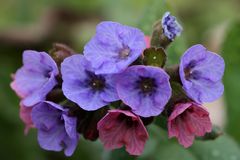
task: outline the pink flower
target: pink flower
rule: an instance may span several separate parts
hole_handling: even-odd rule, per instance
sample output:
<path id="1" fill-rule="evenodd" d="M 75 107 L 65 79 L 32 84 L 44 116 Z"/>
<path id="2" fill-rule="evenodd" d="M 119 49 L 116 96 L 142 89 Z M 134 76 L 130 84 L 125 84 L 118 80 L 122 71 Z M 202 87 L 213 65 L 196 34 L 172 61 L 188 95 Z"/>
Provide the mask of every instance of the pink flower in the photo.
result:
<path id="1" fill-rule="evenodd" d="M 150 36 L 145 36 L 144 39 L 146 44 L 146 48 L 150 48 L 150 44 L 151 38 Z"/>
<path id="2" fill-rule="evenodd" d="M 148 133 L 141 120 L 138 116 L 129 111 L 125 111 L 116 109 L 114 110 L 109 111 L 109 113 L 98 122 L 99 137 L 100 139 L 103 143 L 105 148 L 110 150 L 120 148 L 125 144 L 126 150 L 130 155 L 141 155 L 144 149 L 144 146 L 148 137 Z"/>
<path id="3" fill-rule="evenodd" d="M 25 107 L 20 101 L 20 110 L 19 114 L 20 118 L 24 123 L 25 125 L 24 134 L 27 135 L 29 131 L 30 128 L 34 128 L 34 127 L 31 116 L 32 108 L 33 107 Z"/>
<path id="4" fill-rule="evenodd" d="M 186 148 L 192 145 L 194 140 L 195 135 L 196 136 L 204 136 L 206 132 L 211 132 L 212 126 L 209 116 L 209 114 L 207 110 L 202 107 L 202 106 L 194 102 L 190 102 L 186 103 L 182 103 L 176 104 L 173 111 L 170 116 L 168 120 L 168 128 L 169 138 L 175 137 L 179 140 L 177 141 Z"/>

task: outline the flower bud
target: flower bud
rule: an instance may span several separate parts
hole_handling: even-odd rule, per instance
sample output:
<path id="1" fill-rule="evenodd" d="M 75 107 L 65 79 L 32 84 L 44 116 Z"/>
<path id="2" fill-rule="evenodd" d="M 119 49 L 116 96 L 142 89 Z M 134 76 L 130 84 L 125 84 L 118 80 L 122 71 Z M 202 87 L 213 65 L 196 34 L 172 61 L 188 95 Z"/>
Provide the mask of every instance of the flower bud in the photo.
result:
<path id="1" fill-rule="evenodd" d="M 160 47 L 167 48 L 167 47 L 175 38 L 175 37 L 180 35 L 182 31 L 182 27 L 181 26 L 177 21 L 175 17 L 169 14 L 171 13 L 167 12 L 166 12 L 162 18 L 162 19 L 156 22 L 153 28 L 153 30 L 151 42 L 151 46 L 154 47 Z"/>
<path id="2" fill-rule="evenodd" d="M 50 53 L 53 59 L 54 59 L 58 66 L 60 66 L 63 61 L 65 58 L 70 56 L 74 54 L 76 52 L 73 49 L 68 46 L 64 44 L 59 43 L 55 43 L 54 42 L 53 47 L 50 51 Z"/>

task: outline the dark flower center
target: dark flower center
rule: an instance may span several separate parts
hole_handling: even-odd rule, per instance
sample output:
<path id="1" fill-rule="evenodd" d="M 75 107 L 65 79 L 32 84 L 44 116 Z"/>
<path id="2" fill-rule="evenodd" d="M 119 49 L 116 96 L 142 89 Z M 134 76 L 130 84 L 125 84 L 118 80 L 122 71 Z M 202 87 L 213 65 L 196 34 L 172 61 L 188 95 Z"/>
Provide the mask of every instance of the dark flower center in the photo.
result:
<path id="1" fill-rule="evenodd" d="M 187 80 L 193 79 L 196 80 L 200 78 L 201 74 L 201 72 L 196 70 L 194 70 L 192 69 L 196 66 L 196 62 L 197 61 L 193 60 L 187 65 L 188 66 L 184 69 L 185 77 Z"/>
<path id="2" fill-rule="evenodd" d="M 105 84 L 105 80 L 101 78 L 95 78 L 97 79 L 92 79 L 92 82 L 91 80 L 90 85 L 93 89 L 98 90 L 102 90 L 104 88 Z"/>
<path id="3" fill-rule="evenodd" d="M 88 84 L 93 90 L 98 91 L 103 90 L 105 86 L 105 78 L 103 76 L 99 75 L 95 75 L 94 73 L 87 71 L 86 71 L 89 77 L 89 79 L 87 81 Z"/>
<path id="4" fill-rule="evenodd" d="M 139 77 L 141 78 L 137 81 L 138 85 L 138 89 L 139 87 L 140 89 L 142 92 L 142 93 L 146 94 L 150 94 L 154 92 L 157 86 L 155 82 L 155 79 L 147 77 Z"/>
<path id="5" fill-rule="evenodd" d="M 117 120 L 122 123 L 126 123 L 125 124 L 128 128 L 132 128 L 133 126 L 137 125 L 138 122 L 132 119 L 132 117 L 129 117 L 122 113 L 118 115 Z"/>
<path id="6" fill-rule="evenodd" d="M 124 48 L 120 50 L 119 54 L 120 58 L 124 59 L 128 57 L 130 55 L 130 51 L 131 51 L 129 47 L 124 47 Z"/>

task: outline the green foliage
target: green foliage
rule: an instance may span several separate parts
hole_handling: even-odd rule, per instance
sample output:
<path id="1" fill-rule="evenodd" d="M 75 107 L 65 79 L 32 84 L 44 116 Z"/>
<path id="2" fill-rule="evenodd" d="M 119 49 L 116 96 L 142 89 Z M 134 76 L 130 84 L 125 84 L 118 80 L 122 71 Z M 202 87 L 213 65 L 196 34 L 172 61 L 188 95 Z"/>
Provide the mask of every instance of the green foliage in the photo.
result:
<path id="1" fill-rule="evenodd" d="M 134 156 L 132 156 L 128 154 L 125 150 L 125 148 L 122 148 L 118 149 L 111 151 L 106 152 L 105 150 L 104 160 L 134 160 L 137 158 Z"/>
<path id="2" fill-rule="evenodd" d="M 145 34 L 150 35 L 152 30 L 152 25 L 153 27 L 154 22 L 161 18 L 163 15 L 168 9 L 165 0 L 149 0 L 148 6 L 144 12 L 138 24 L 138 26 Z"/>
<path id="3" fill-rule="evenodd" d="M 240 131 L 239 127 L 240 117 L 239 115 L 240 111 L 239 103 L 240 87 L 240 55 L 240 36 L 239 38 L 240 32 L 240 21 L 237 22 L 233 23 L 232 23 L 229 28 L 228 32 L 226 33 L 226 37 L 224 41 L 222 51 L 222 55 L 225 61 L 225 73 L 223 81 L 224 81 L 225 90 L 225 94 L 227 105 L 227 115 L 228 113 L 227 129 L 228 133 L 234 137 L 239 143 L 240 141 Z"/>
<path id="4" fill-rule="evenodd" d="M 139 156 L 139 160 L 145 160 L 149 159 L 154 160 L 198 160 L 196 159 L 195 159 L 194 155 L 184 148 L 178 144 L 176 142 L 174 139 L 168 139 L 167 132 L 164 130 L 154 125 L 152 125 L 148 127 L 149 137 L 150 137 L 146 145 L 144 153 L 140 158 Z"/>
<path id="5" fill-rule="evenodd" d="M 240 151 L 239 147 L 229 136 L 225 135 L 222 136 L 213 141 L 196 141 L 194 145 L 190 148 L 190 151 L 200 160 L 240 160 Z"/>
<path id="6" fill-rule="evenodd" d="M 150 137 L 150 138 L 146 145 L 144 153 L 141 157 L 137 158 L 140 160 L 144 160 L 148 159 L 155 160 L 240 160 L 240 151 L 239 147 L 229 136 L 225 135 L 222 136 L 213 141 L 212 140 L 206 141 L 195 140 L 194 144 L 188 149 L 186 149 L 179 145 L 177 141 L 174 139 L 168 139 L 167 132 L 164 130 L 154 125 L 151 125 L 148 129 Z"/>
<path id="7" fill-rule="evenodd" d="M 184 30 L 182 34 L 180 37 L 176 37 L 176 38 L 170 45 L 167 49 L 166 51 L 168 56 L 167 66 L 168 65 L 179 64 L 181 55 L 191 46 L 188 46 L 184 36 Z"/>

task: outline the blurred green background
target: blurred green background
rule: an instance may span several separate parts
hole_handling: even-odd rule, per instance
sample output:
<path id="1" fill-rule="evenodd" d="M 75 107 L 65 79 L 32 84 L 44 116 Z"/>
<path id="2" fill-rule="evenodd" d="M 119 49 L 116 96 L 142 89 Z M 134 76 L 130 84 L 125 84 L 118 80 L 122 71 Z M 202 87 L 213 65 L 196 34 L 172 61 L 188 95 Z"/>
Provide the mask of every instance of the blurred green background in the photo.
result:
<path id="1" fill-rule="evenodd" d="M 75 154 L 70 158 L 64 157 L 63 153 L 56 153 L 43 151 L 38 144 L 35 130 L 31 130 L 28 136 L 24 136 L 23 132 L 24 126 L 19 117 L 19 100 L 9 86 L 11 79 L 10 75 L 13 73 L 22 65 L 21 58 L 23 50 L 27 49 L 48 51 L 51 47 L 53 42 L 59 42 L 66 43 L 80 53 L 84 45 L 94 33 L 96 24 L 103 20 L 117 21 L 124 24 L 138 27 L 143 30 L 145 34 L 150 35 L 153 22 L 159 19 L 165 11 L 169 10 L 177 16 L 184 29 L 182 36 L 177 39 L 168 50 L 170 63 L 177 63 L 180 55 L 190 46 L 197 43 L 202 43 L 211 50 L 221 54 L 224 58 L 226 63 L 226 69 L 224 78 L 225 90 L 225 95 L 219 104 L 223 107 L 213 106 L 217 109 L 210 114 L 219 113 L 217 110 L 223 109 L 221 114 L 226 116 L 216 116 L 222 122 L 219 124 L 225 131 L 224 135 L 215 141 L 196 141 L 192 147 L 188 149 L 184 149 L 175 142 L 177 141 L 167 139 L 166 131 L 162 130 L 156 126 L 149 127 L 150 139 L 147 144 L 144 154 L 138 159 L 156 160 L 240 160 L 240 151 L 239 147 L 240 141 L 240 107 L 239 103 L 240 87 L 240 0 L 198 0 L 121 0 L 117 1 L 113 0 L 51 0 L 0 0 L 0 159 L 19 160 L 41 160 L 82 159 L 86 160 L 113 159 L 132 159 L 132 157 L 127 157 L 121 149 L 111 153 L 104 151 L 100 142 L 91 142 L 81 139 Z"/>

